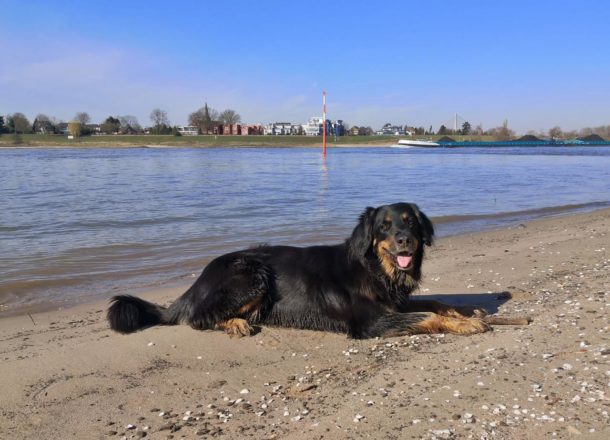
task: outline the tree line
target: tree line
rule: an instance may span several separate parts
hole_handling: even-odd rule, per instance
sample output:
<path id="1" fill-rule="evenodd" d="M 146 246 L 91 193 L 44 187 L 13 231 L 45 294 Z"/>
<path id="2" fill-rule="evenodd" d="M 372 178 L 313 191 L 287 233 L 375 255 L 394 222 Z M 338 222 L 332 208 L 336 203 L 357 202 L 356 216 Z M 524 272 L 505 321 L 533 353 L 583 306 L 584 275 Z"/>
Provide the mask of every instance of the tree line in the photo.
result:
<path id="1" fill-rule="evenodd" d="M 578 130 L 574 130 L 564 131 L 558 126 L 553 127 L 546 132 L 536 131 L 528 131 L 527 134 L 539 137 L 547 137 L 555 139 L 572 139 L 580 137 L 586 137 L 592 135 L 597 135 L 605 139 L 610 139 L 610 125 L 602 125 L 602 126 L 582 128 Z"/>
<path id="2" fill-rule="evenodd" d="M 405 124 L 403 130 L 406 133 L 417 135 L 431 135 L 448 136 L 453 135 L 470 136 L 492 136 L 500 140 L 507 140 L 515 135 L 514 131 L 508 128 L 508 122 L 506 121 L 500 126 L 485 131 L 480 123 L 474 129 L 469 121 L 465 121 L 458 130 L 449 128 L 443 124 L 435 131 L 431 125 L 428 129 L 422 126 L 416 127 Z M 389 123 L 385 123 L 384 128 L 393 125 Z"/>
<path id="3" fill-rule="evenodd" d="M 90 115 L 86 112 L 78 112 L 68 123 L 44 114 L 38 114 L 32 122 L 22 113 L 18 112 L 10 114 L 6 117 L 0 115 L 0 134 L 13 134 L 17 135 L 34 133 L 51 134 L 62 134 L 66 132 L 74 137 L 96 134 L 140 134 L 145 133 L 163 135 L 181 135 L 177 126 L 171 124 L 166 111 L 159 108 L 154 108 L 149 115 L 151 125 L 146 131 L 141 125 L 136 117 L 132 115 L 115 116 L 111 115 L 99 124 L 92 124 Z M 235 110 L 229 109 L 220 112 L 210 107 L 206 102 L 204 106 L 189 115 L 189 124 L 198 128 L 199 134 L 209 133 L 214 127 L 220 125 L 237 124 L 241 122 L 241 117 Z"/>
<path id="4" fill-rule="evenodd" d="M 8 133 L 17 135 L 34 133 L 53 134 L 62 134 L 66 132 L 76 137 L 94 134 L 141 134 L 146 132 L 155 135 L 180 135 L 177 125 L 171 125 L 166 111 L 159 108 L 154 108 L 149 115 L 151 126 L 146 130 L 141 126 L 137 118 L 131 115 L 115 116 L 108 116 L 99 126 L 92 124 L 90 115 L 86 112 L 79 112 L 67 123 L 45 114 L 38 114 L 32 123 L 23 113 L 18 112 L 10 114 L 6 117 L 0 115 L 0 135 Z M 508 121 L 504 120 L 503 125 L 486 130 L 480 124 L 473 128 L 469 121 L 465 121 L 457 131 L 442 124 L 435 133 L 431 125 L 427 130 L 423 126 L 415 127 L 404 124 L 404 131 L 419 135 L 435 135 L 490 136 L 497 140 L 508 140 L 515 137 L 515 132 L 508 127 Z M 210 134 L 214 132 L 214 128 L 223 125 L 240 124 L 241 116 L 235 110 L 229 109 L 220 112 L 206 104 L 202 107 L 188 115 L 188 121 L 189 125 L 196 127 L 199 134 Z M 594 134 L 610 140 L 610 124 L 596 127 L 586 127 L 579 130 L 564 131 L 558 126 L 553 127 L 546 132 L 536 131 L 530 131 L 526 134 L 538 137 L 548 137 L 556 139 L 568 139 L 588 136 Z M 348 125 L 344 124 L 348 132 L 353 135 L 370 135 L 374 133 L 371 127 L 361 127 L 355 126 L 348 130 Z"/>

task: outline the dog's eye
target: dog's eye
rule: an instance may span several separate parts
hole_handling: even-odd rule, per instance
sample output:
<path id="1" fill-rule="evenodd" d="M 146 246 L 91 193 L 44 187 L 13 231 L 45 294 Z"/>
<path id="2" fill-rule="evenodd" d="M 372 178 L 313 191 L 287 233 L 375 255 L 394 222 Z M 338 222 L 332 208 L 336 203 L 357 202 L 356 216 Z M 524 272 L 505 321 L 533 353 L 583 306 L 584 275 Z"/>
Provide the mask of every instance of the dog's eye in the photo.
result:
<path id="1" fill-rule="evenodd" d="M 402 220 L 404 224 L 405 224 L 412 228 L 413 227 L 415 226 L 415 223 L 412 217 L 408 216 L 407 214 L 403 214 L 401 217 Z"/>
<path id="2" fill-rule="evenodd" d="M 391 222 L 388 221 L 384 221 L 381 226 L 381 230 L 384 232 L 387 232 L 391 227 Z"/>

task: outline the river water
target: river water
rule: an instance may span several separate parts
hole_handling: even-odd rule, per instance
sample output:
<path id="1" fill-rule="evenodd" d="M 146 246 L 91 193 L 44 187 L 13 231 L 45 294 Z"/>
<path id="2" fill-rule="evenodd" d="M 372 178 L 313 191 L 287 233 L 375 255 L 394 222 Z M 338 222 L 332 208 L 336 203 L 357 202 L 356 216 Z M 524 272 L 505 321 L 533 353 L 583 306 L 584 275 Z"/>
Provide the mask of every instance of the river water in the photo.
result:
<path id="1" fill-rule="evenodd" d="M 610 206 L 610 147 L 403 149 L 378 147 L 331 149 L 325 161 L 317 148 L 138 148 L 120 149 L 2 148 L 0 152 L 0 316 L 30 307 L 53 308 L 167 284 L 188 282 L 211 258 L 224 252 L 262 243 L 303 245 L 339 242 L 349 235 L 364 207 L 404 201 L 414 202 L 435 221 L 440 236 L 508 225 L 539 217 Z"/>

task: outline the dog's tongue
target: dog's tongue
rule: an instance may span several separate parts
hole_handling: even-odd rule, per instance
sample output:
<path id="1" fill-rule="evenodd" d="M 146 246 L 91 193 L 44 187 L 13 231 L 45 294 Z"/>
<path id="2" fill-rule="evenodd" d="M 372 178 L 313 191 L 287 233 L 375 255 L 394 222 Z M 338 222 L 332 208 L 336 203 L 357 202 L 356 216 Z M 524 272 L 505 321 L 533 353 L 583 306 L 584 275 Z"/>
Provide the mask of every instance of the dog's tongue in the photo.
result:
<path id="1" fill-rule="evenodd" d="M 397 255 L 397 259 L 398 265 L 402 268 L 404 268 L 408 267 L 411 262 L 412 258 L 411 256 L 405 256 Z"/>

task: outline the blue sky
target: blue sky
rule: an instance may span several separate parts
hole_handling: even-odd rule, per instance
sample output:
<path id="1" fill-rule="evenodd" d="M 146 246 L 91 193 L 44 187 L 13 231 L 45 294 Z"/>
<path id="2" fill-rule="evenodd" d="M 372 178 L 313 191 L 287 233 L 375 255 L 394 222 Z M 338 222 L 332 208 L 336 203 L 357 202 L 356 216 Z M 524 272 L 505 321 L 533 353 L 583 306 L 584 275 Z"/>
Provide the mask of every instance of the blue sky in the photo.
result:
<path id="1" fill-rule="evenodd" d="M 450 121 L 455 112 L 472 123 L 490 129 L 508 118 L 509 126 L 519 132 L 548 129 L 556 124 L 567 130 L 610 123 L 610 3 L 603 1 L 373 1 L 298 2 L 294 1 L 146 1 L 136 2 L 0 0 L 0 114 L 22 112 L 32 119 L 40 112 L 68 121 L 79 111 L 88 111 L 95 123 L 111 115 L 135 115 L 143 125 L 149 124 L 149 113 L 155 106 L 167 111 L 172 124 L 186 124 L 188 114 L 207 103 L 220 110 L 234 108 L 246 123 L 281 121 L 301 122 L 320 113 L 322 89 L 327 89 L 329 117 L 378 129 L 384 122 L 437 127 Z"/>

